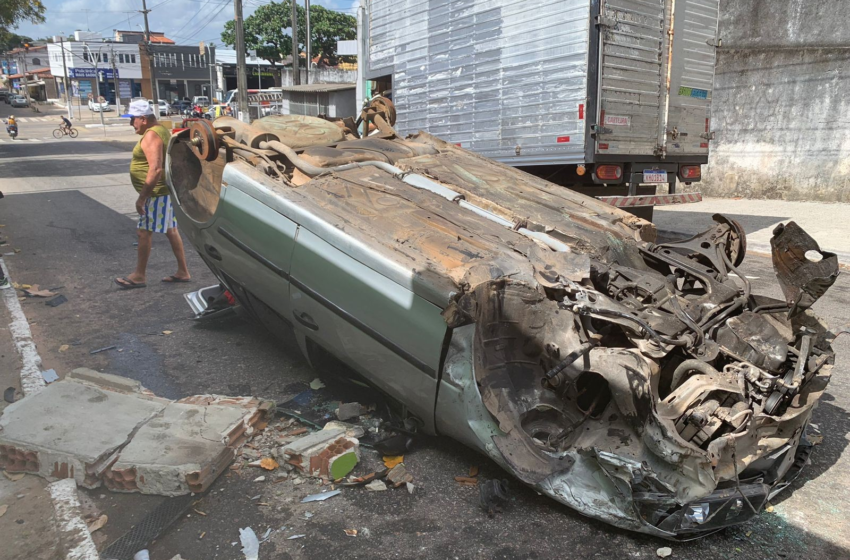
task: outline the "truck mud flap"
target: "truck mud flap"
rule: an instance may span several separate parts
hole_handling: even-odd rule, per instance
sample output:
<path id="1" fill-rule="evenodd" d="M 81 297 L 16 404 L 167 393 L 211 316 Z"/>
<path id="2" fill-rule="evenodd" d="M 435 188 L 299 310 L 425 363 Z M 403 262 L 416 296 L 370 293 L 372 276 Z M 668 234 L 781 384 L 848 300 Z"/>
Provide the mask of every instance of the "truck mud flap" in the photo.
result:
<path id="1" fill-rule="evenodd" d="M 685 193 L 662 195 L 634 196 L 596 196 L 598 200 L 619 208 L 645 207 L 667 205 L 675 205 L 702 202 L 702 194 L 698 192 L 696 193 Z"/>

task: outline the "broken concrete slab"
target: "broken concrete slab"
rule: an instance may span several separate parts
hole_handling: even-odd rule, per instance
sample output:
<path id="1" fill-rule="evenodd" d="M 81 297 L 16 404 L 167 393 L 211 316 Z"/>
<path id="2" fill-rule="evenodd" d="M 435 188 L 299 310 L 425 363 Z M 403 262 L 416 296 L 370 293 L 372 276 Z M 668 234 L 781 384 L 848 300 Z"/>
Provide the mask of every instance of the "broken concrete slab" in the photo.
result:
<path id="1" fill-rule="evenodd" d="M 63 380 L 52 384 L 39 393 L 26 398 L 6 408 L 0 419 L 0 466 L 11 472 L 30 472 L 51 480 L 74 478 L 79 485 L 94 489 L 103 482 L 111 489 L 173 496 L 204 491 L 233 460 L 242 444 L 265 425 L 273 403 L 250 397 L 229 397 L 213 395 L 198 395 L 175 401 L 157 397 L 132 380 L 89 370 L 75 370 Z"/>
<path id="2" fill-rule="evenodd" d="M 319 431 L 308 435 L 285 446 L 280 455 L 282 460 L 294 466 L 302 472 L 309 475 L 332 480 L 336 480 L 347 475 L 359 461 L 359 440 L 346 436 L 343 429 L 332 429 Z"/>
<path id="3" fill-rule="evenodd" d="M 169 404 L 168 400 L 142 394 L 117 392 L 80 380 L 67 379 L 50 384 L 42 390 L 8 406 L 0 417 L 0 466 L 11 472 L 24 472 L 37 474 L 51 481 L 73 478 L 80 487 L 95 488 L 101 484 L 100 475 L 137 429 L 164 409 Z"/>
<path id="4" fill-rule="evenodd" d="M 191 402 L 175 402 L 168 404 L 162 412 L 140 427 L 129 443 L 120 452 L 117 459 L 104 474 L 104 482 L 108 488 L 118 491 L 138 491 L 142 493 L 175 496 L 193 492 L 203 492 L 234 459 L 242 442 L 258 428 L 257 421 L 251 422 L 261 404 L 259 400 L 251 398 L 213 398 L 193 397 Z"/>

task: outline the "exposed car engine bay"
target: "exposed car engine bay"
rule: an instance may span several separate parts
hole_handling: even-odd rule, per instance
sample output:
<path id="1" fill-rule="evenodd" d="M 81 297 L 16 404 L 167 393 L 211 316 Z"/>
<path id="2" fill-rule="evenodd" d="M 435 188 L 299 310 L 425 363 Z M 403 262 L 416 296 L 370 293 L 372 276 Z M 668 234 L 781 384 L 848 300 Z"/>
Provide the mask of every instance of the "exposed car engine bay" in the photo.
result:
<path id="1" fill-rule="evenodd" d="M 740 268 L 747 251 L 745 232 L 736 221 L 715 214 L 713 227 L 690 239 L 658 243 L 651 223 L 619 215 L 603 228 L 600 209 L 588 203 L 587 217 L 570 216 L 571 227 L 513 214 L 509 204 L 473 190 L 480 183 L 463 176 L 475 173 L 483 158 L 465 160 L 461 150 L 423 134 L 402 141 L 390 127 L 392 106 L 374 104 L 361 118 L 376 135 L 361 138 L 355 121 L 328 122 L 324 128 L 310 121 L 322 139 L 298 145 L 262 119 L 252 127 L 229 118 L 196 125 L 169 149 L 171 159 L 187 159 L 170 167 L 171 181 L 185 212 L 207 217 L 215 211 L 212 192 L 221 188 L 222 153 L 245 162 L 286 187 L 295 190 L 348 175 L 372 189 L 385 188 L 375 177 L 382 172 L 407 188 L 423 190 L 505 229 L 512 239 L 503 258 L 524 263 L 517 270 L 498 262 L 447 271 L 453 291 L 442 312 L 449 329 L 458 331 L 474 324 L 471 360 L 475 386 L 496 430 L 475 445 L 526 483 L 590 516 L 627 528 L 669 538 L 689 538 L 750 519 L 799 472 L 812 448 L 804 436 L 815 404 L 827 386 L 833 365 L 832 333 L 809 309 L 838 278 L 838 261 L 792 221 L 777 227 L 772 238 L 773 262 L 784 300 L 757 295 Z M 450 176 L 439 158 L 454 154 L 461 163 Z M 195 169 L 199 160 L 204 168 L 180 175 L 181 165 Z"/>

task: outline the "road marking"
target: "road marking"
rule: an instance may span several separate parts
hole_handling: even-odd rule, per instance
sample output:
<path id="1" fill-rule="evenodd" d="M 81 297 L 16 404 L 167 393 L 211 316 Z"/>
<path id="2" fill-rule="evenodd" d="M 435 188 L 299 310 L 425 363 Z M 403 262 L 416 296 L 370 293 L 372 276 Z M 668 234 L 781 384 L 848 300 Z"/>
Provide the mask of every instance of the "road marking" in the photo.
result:
<path id="1" fill-rule="evenodd" d="M 31 138 L 27 140 L 30 140 L 28 141 L 37 142 L 41 142 L 41 140 L 36 138 Z"/>
<path id="2" fill-rule="evenodd" d="M 13 341 L 21 357 L 22 367 L 20 374 L 22 391 L 25 396 L 39 392 L 45 387 L 45 382 L 41 374 L 42 360 L 37 351 L 27 319 L 23 312 L 15 289 L 12 287 L 1 290 L 6 306 L 9 311 L 12 321 L 9 326 Z M 0 256 L 0 264 L 11 286 L 12 280 L 4 260 Z"/>
<path id="3" fill-rule="evenodd" d="M 99 560 L 99 555 L 87 525 L 82 516 L 81 506 L 77 492 L 76 482 L 72 477 L 49 484 L 47 488 L 51 496 L 58 527 L 63 536 L 59 540 L 67 547 L 64 551 L 66 559 L 79 560 Z"/>

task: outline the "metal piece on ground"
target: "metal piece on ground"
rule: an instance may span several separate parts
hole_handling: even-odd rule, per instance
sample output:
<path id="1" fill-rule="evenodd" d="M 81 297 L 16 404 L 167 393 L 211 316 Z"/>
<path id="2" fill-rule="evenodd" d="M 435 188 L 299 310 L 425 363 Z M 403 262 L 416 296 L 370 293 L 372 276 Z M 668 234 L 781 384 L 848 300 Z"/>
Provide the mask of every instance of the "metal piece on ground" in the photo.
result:
<path id="1" fill-rule="evenodd" d="M 780 225 L 774 229 L 771 244 L 774 269 L 786 300 L 792 306 L 788 316 L 792 317 L 807 309 L 825 293 L 829 287 L 833 285 L 839 274 L 838 258 L 836 254 L 820 250 L 818 243 L 793 221 Z"/>

